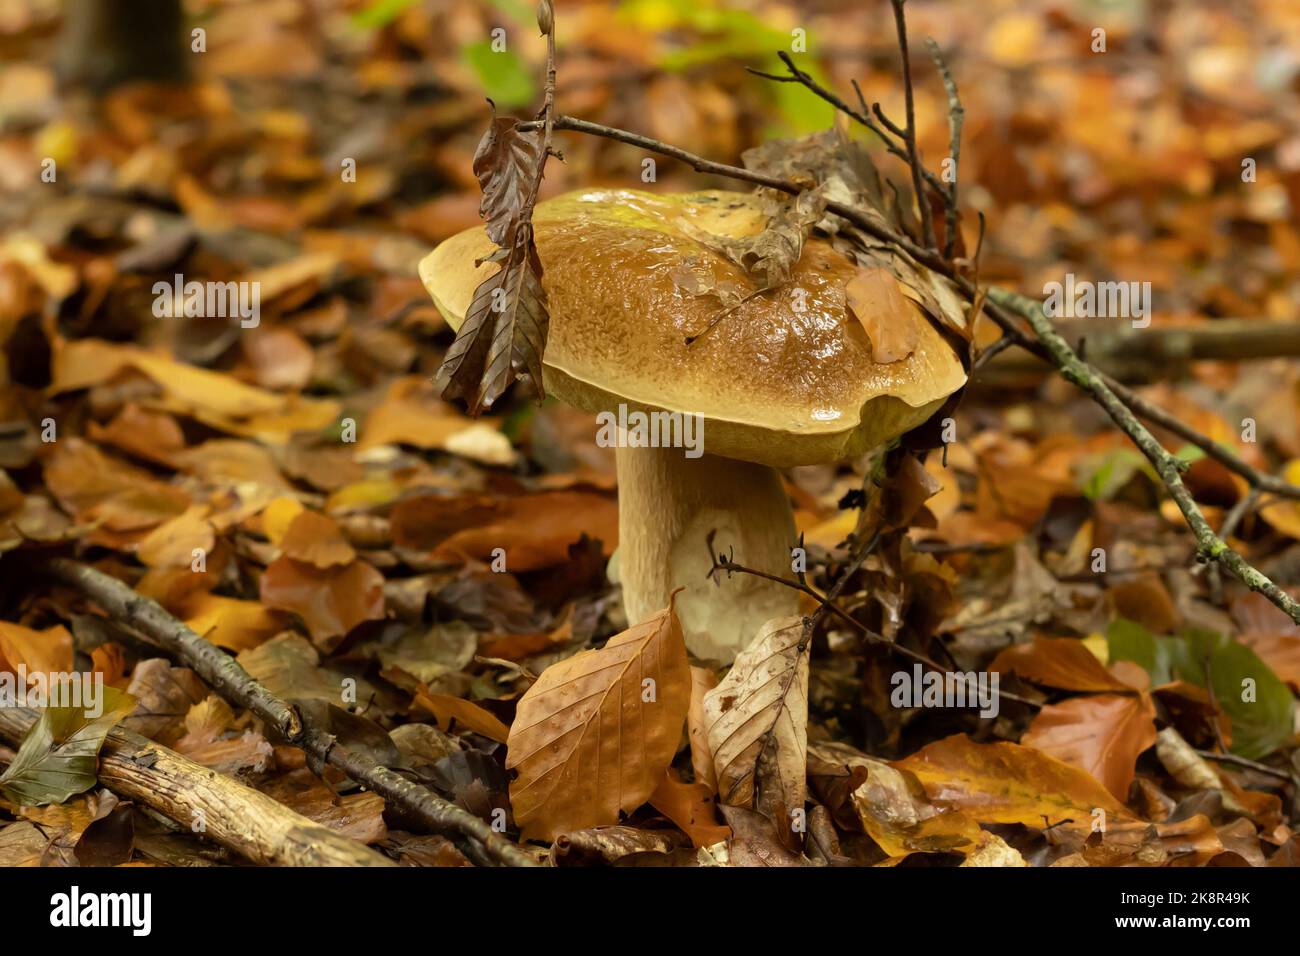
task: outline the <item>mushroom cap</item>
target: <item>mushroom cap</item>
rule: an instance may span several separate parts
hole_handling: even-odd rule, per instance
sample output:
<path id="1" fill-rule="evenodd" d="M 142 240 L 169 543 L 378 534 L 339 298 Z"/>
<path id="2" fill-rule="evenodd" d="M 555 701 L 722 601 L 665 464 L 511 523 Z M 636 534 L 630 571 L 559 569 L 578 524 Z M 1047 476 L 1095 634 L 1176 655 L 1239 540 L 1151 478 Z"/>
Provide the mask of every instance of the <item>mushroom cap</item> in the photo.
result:
<path id="1" fill-rule="evenodd" d="M 629 190 L 589 190 L 570 193 L 536 205 L 532 219 L 552 323 L 544 358 L 544 385 L 548 394 L 588 411 L 664 411 L 703 415 L 703 449 L 712 454 L 782 467 L 835 461 L 856 456 L 925 422 L 967 378 L 957 354 L 928 320 L 918 321 L 918 345 L 908 357 L 887 364 L 874 361 L 867 333 L 846 305 L 845 287 L 860 267 L 821 238 L 808 239 L 788 281 L 739 305 L 691 345 L 686 345 L 726 308 L 716 295 L 692 294 L 681 287 L 702 280 L 706 288 L 728 287 L 744 299 L 760 287 L 710 242 L 759 235 L 769 220 L 760 196 L 722 191 L 661 195 Z M 481 225 L 444 241 L 420 263 L 420 278 L 449 324 L 458 330 L 478 284 L 500 267 L 495 263 L 474 264 L 496 249 Z"/>

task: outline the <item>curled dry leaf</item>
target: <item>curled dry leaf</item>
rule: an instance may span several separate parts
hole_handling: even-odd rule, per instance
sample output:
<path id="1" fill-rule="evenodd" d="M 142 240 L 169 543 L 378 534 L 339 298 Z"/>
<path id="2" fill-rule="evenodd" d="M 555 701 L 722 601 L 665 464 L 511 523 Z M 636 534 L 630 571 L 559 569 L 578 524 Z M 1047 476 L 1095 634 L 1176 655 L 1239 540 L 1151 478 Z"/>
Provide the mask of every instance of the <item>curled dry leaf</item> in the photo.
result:
<path id="1" fill-rule="evenodd" d="M 507 768 L 519 771 L 509 789 L 515 817 L 525 837 L 553 839 L 560 832 L 616 823 L 620 812 L 629 812 L 644 804 L 658 786 L 680 740 L 690 694 L 689 666 L 680 625 L 671 602 L 668 608 L 610 639 L 602 649 L 583 652 L 547 668 L 521 699 L 509 734 Z"/>
<path id="2" fill-rule="evenodd" d="M 666 816 L 691 838 L 692 843 L 699 848 L 711 846 L 730 837 L 730 829 L 717 823 L 712 788 L 702 783 L 685 783 L 671 766 L 649 800 L 650 804 Z"/>
<path id="3" fill-rule="evenodd" d="M 778 809 L 782 820 L 788 812 L 803 808 L 806 782 L 808 654 L 804 641 L 804 622 L 800 616 L 770 620 L 746 649 L 739 654 L 726 678 L 715 688 L 704 695 L 704 711 L 720 801 L 728 805 L 764 809 Z"/>
<path id="4" fill-rule="evenodd" d="M 549 325 L 546 294 L 541 282 L 543 269 L 534 243 L 531 214 L 547 155 L 544 137 L 535 133 L 520 133 L 516 119 L 495 117 L 475 152 L 474 169 L 484 193 L 480 209 L 489 236 L 500 248 L 488 259 L 501 267 L 479 284 L 456 338 L 445 357 L 437 377 L 445 399 L 464 399 L 472 415 L 491 407 L 516 378 L 527 379 L 528 390 L 539 400 L 543 397 L 542 361 Z"/>
<path id="5" fill-rule="evenodd" d="M 919 323 L 927 321 L 916 306 L 904 292 L 899 280 L 885 267 L 861 268 L 844 289 L 848 307 L 858 319 L 871 343 L 873 359 L 878 363 L 886 364 L 902 360 L 916 350 L 920 335 Z"/>
<path id="6" fill-rule="evenodd" d="M 450 731 L 457 723 L 474 732 L 493 740 L 503 743 L 507 742 L 510 731 L 499 719 L 482 707 L 470 701 L 444 694 L 431 693 L 421 690 L 416 693 L 413 703 L 435 717 L 443 730 Z"/>
<path id="7" fill-rule="evenodd" d="M 941 811 L 930 803 L 921 784 L 913 774 L 870 759 L 868 763 L 868 778 L 850 796 L 864 830 L 890 858 L 901 857 L 913 852 L 971 854 L 980 846 L 982 831 L 975 820 L 959 810 Z"/>

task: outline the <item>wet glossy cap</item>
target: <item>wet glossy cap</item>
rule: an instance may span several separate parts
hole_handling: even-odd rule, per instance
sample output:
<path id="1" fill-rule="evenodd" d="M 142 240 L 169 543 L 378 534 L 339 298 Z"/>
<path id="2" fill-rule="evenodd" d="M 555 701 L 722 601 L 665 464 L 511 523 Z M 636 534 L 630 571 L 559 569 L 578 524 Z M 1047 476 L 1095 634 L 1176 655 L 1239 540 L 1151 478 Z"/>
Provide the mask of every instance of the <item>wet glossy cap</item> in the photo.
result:
<path id="1" fill-rule="evenodd" d="M 924 422 L 966 379 L 959 357 L 928 321 L 921 321 L 918 347 L 906 358 L 886 364 L 874 362 L 866 332 L 846 306 L 845 287 L 859 267 L 820 238 L 809 239 L 787 282 L 738 306 L 690 346 L 685 341 L 705 329 L 724 308 L 717 296 L 692 294 L 698 287 L 725 287 L 742 299 L 758 287 L 745 271 L 708 244 L 709 237 L 738 238 L 761 233 L 768 219 L 755 195 L 717 191 L 663 196 L 631 191 L 595 190 L 567 194 L 537 205 L 533 220 L 552 320 L 544 370 L 546 393 L 591 412 L 614 410 L 623 402 L 632 410 L 703 414 L 705 452 L 782 467 L 832 461 L 858 455 Z M 477 285 L 499 266 L 473 263 L 495 249 L 481 226 L 442 242 L 420 265 L 421 279 L 452 328 L 459 328 Z"/>

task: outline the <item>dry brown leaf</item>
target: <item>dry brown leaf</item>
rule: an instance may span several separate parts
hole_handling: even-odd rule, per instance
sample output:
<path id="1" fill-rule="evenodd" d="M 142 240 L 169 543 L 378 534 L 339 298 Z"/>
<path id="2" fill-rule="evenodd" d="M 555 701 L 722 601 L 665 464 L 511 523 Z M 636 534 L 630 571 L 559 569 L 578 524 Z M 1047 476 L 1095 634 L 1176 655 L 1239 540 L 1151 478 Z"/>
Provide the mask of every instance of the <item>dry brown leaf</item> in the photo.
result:
<path id="1" fill-rule="evenodd" d="M 302 618 L 315 642 L 328 650 L 354 627 L 364 621 L 384 617 L 383 576 L 373 567 L 360 559 L 344 567 L 321 570 L 284 555 L 269 565 L 261 581 L 261 600 L 270 608 L 294 612 Z"/>
<path id="2" fill-rule="evenodd" d="M 990 671 L 1012 671 L 1022 678 L 1039 684 L 1068 690 L 1097 692 L 1114 691 L 1130 691 L 1135 689 L 1106 668 L 1081 640 L 1071 638 L 1053 639 L 1037 635 L 1032 644 L 1014 644 L 1001 651 L 989 666 Z"/>
<path id="3" fill-rule="evenodd" d="M 1059 823 L 1090 831 L 1094 809 L 1104 810 L 1109 820 L 1132 820 L 1135 816 L 1090 775 L 1081 770 L 1031 748 L 1005 742 L 978 744 L 962 733 L 934 742 L 903 760 L 892 762 L 895 768 L 912 771 L 921 782 L 932 802 L 942 807 L 960 809 L 980 823 L 1018 823 L 1040 829 Z"/>
<path id="4" fill-rule="evenodd" d="M 926 321 L 915 304 L 905 295 L 899 282 L 889 270 L 883 267 L 861 268 L 844 289 L 848 307 L 858 319 L 871 343 L 873 360 L 878 363 L 887 364 L 905 359 L 915 351 L 920 339 L 919 323 Z"/>
<path id="5" fill-rule="evenodd" d="M 145 565 L 152 568 L 193 568 L 197 560 L 206 565 L 206 557 L 213 549 L 215 538 L 212 527 L 207 517 L 210 509 L 205 505 L 194 505 L 178 516 L 157 526 L 138 543 L 135 556 Z"/>
<path id="6" fill-rule="evenodd" d="M 1076 698 L 1042 708 L 1021 739 L 1023 745 L 1035 748 L 1086 771 L 1101 783 L 1119 800 L 1125 800 L 1134 775 L 1137 757 L 1156 741 L 1155 710 L 1149 695 L 1105 694 Z"/>
<path id="7" fill-rule="evenodd" d="M 730 838 L 730 828 L 717 823 L 712 789 L 703 783 L 685 783 L 674 769 L 670 767 L 648 802 L 667 817 L 690 837 L 695 847 L 707 847 Z"/>
<path id="8" fill-rule="evenodd" d="M 717 793 L 716 774 L 708 738 L 708 723 L 704 708 L 704 696 L 718 684 L 718 678 L 713 669 L 691 665 L 691 696 L 688 711 L 688 738 L 690 743 L 692 764 L 696 780 L 706 785 L 712 793 Z"/>
<path id="9" fill-rule="evenodd" d="M 338 524 L 332 518 L 314 511 L 304 510 L 293 518 L 279 543 L 285 555 L 323 570 L 349 564 L 356 558 L 356 552 L 347 540 Z"/>
<path id="10" fill-rule="evenodd" d="M 394 543 L 402 547 L 429 552 L 448 559 L 491 561 L 497 548 L 504 549 L 509 572 L 524 572 L 568 563 L 571 559 L 569 547 L 584 535 L 601 541 L 606 555 L 617 546 L 618 510 L 614 497 L 586 490 L 564 490 L 497 499 L 480 496 L 419 496 L 399 502 L 391 516 Z"/>
<path id="11" fill-rule="evenodd" d="M 443 730 L 450 731 L 455 721 L 465 727 L 490 739 L 503 743 L 507 742 L 509 730 L 503 722 L 482 707 L 470 701 L 443 694 L 431 693 L 421 690 L 416 693 L 413 703 L 426 710 L 436 718 Z"/>
<path id="12" fill-rule="evenodd" d="M 509 790 L 515 816 L 526 838 L 551 838 L 565 831 L 616 823 L 620 812 L 635 810 L 652 795 L 677 748 L 687 711 L 690 691 L 689 665 L 680 624 L 671 606 L 614 637 L 601 649 L 583 652 L 547 668 L 519 702 L 517 715 L 509 733 L 507 768 L 519 771 Z"/>
<path id="13" fill-rule="evenodd" d="M 738 656 L 726 678 L 704 696 L 707 734 L 716 772 L 720 802 L 733 806 L 766 808 L 779 803 L 781 817 L 803 807 L 806 782 L 808 656 L 806 647 L 801 647 L 805 630 L 801 616 L 770 620 Z M 760 762 L 768 759 L 773 778 L 760 771 Z"/>

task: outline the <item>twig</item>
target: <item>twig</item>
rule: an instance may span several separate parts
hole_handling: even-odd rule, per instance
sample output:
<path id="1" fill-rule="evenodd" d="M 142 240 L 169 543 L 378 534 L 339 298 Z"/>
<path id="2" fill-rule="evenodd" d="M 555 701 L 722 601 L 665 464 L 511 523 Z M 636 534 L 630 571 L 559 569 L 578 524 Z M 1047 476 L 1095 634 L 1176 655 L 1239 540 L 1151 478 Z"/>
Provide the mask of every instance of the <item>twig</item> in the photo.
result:
<path id="1" fill-rule="evenodd" d="M 880 645 L 943 674 L 949 673 L 948 669 L 927 656 L 897 643 L 872 630 L 850 615 L 835 602 L 849 581 L 869 556 L 879 539 L 878 534 L 860 548 L 843 574 L 824 596 L 805 584 L 741 564 L 716 552 L 712 544 L 716 533 L 711 531 L 706 539 L 712 563 L 710 578 L 721 571 L 746 574 L 774 582 L 809 596 L 818 603 L 818 610 L 805 621 L 805 641 L 811 633 L 816 623 L 827 613 L 833 614 L 853 628 L 870 643 Z M 1041 703 L 998 689 L 999 696 L 1024 704 L 1036 709 L 1041 708 Z"/>
<path id="2" fill-rule="evenodd" d="M 455 832 L 464 838 L 466 851 L 478 862 L 492 862 L 515 866 L 535 866 L 534 861 L 476 816 L 384 766 L 365 753 L 348 749 L 321 728 L 305 724 L 299 711 L 254 680 L 233 657 L 228 656 L 162 608 L 121 581 L 80 562 L 59 558 L 48 561 L 43 568 L 53 577 L 75 588 L 110 614 L 114 620 L 174 655 L 197 673 L 213 690 L 232 703 L 247 709 L 280 732 L 289 743 L 303 748 L 319 761 L 333 765 L 353 779 L 390 800 L 432 829 Z"/>
<path id="3" fill-rule="evenodd" d="M 937 249 L 929 203 L 922 184 L 922 166 L 917 145 L 914 103 L 914 93 L 910 69 L 910 56 L 908 45 L 904 7 L 905 0 L 892 0 L 901 57 L 901 67 L 904 84 L 906 123 L 904 138 L 908 153 L 917 205 L 922 222 L 924 242 L 927 247 Z"/>
<path id="4" fill-rule="evenodd" d="M 871 112 L 862 96 L 860 88 L 854 80 L 854 88 L 860 102 L 860 109 L 855 110 L 842 100 L 838 95 L 822 86 L 809 74 L 797 67 L 788 53 L 779 50 L 778 55 L 789 71 L 789 75 L 774 74 L 747 67 L 748 72 L 765 79 L 783 83 L 798 83 L 876 135 L 890 154 L 911 165 L 909 155 L 897 142 L 893 136 L 872 119 Z M 945 195 L 947 191 L 941 179 L 928 170 L 922 169 L 922 174 L 930 185 L 941 195 Z"/>
<path id="5" fill-rule="evenodd" d="M 1220 536 L 1225 540 L 1230 538 L 1247 515 L 1253 511 L 1259 500 L 1260 493 L 1258 488 L 1251 488 L 1232 508 L 1226 516 L 1220 529 Z M 1219 605 L 1223 604 L 1223 594 L 1221 569 L 1218 563 L 1210 566 L 1208 583 L 1212 602 Z"/>
<path id="6" fill-rule="evenodd" d="M 948 186 L 946 206 L 944 256 L 952 259 L 957 232 L 958 212 L 958 179 L 960 164 L 960 150 L 965 111 L 961 103 L 956 83 L 936 41 L 928 37 L 927 44 L 932 58 L 941 77 L 948 98 L 950 137 L 950 157 L 952 164 L 952 179 Z"/>
<path id="7" fill-rule="evenodd" d="M 1173 418 L 1083 362 L 1057 332 L 1037 301 L 1005 290 L 990 288 L 983 304 L 985 313 L 1020 347 L 1049 360 L 1066 379 L 1092 397 L 1149 460 L 1168 488 L 1195 537 L 1200 558 L 1219 562 L 1252 589 L 1261 593 L 1300 624 L 1300 605 L 1216 536 L 1181 480 L 1182 463 L 1167 452 L 1136 417 L 1136 413 L 1163 426 Z M 802 187 L 783 179 L 711 161 L 645 136 L 562 115 L 556 118 L 555 128 L 606 137 L 681 160 L 701 172 L 725 176 L 797 195 Z M 892 245 L 953 282 L 968 301 L 975 301 L 981 293 L 974 283 L 938 253 L 922 247 L 874 221 L 859 210 L 838 202 L 827 202 L 827 210 L 851 222 L 869 236 Z M 1211 440 L 1180 423 L 1178 432 L 1217 459 L 1263 489 L 1262 475 L 1232 454 L 1219 451 Z M 1029 323 L 1032 332 L 1025 332 L 1016 317 Z"/>
<path id="8" fill-rule="evenodd" d="M 1203 758 L 1224 763 L 1228 763 L 1281 779 L 1286 780 L 1294 780 L 1296 776 L 1285 771 L 1233 754 L 1199 750 L 1194 752 Z"/>

